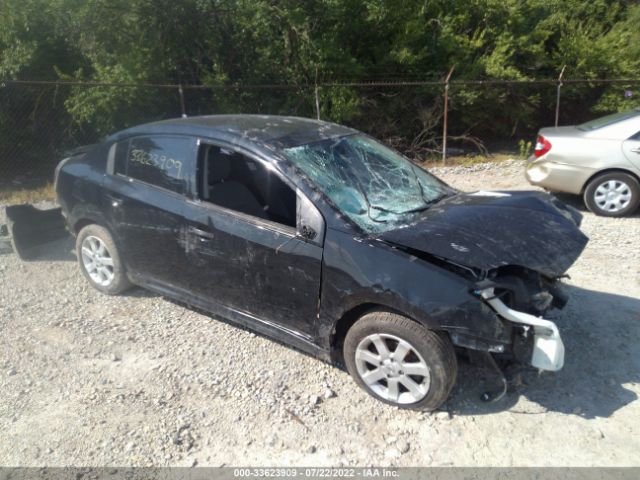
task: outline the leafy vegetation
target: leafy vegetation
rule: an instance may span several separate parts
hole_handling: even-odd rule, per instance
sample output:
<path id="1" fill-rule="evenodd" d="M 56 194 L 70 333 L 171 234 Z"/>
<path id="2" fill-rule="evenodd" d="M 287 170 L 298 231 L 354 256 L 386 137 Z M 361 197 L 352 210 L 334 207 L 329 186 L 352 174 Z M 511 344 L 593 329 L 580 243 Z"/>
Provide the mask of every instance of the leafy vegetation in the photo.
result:
<path id="1" fill-rule="evenodd" d="M 637 78 L 640 65 L 640 3 L 618 0 L 332 0 L 3 0 L 0 10 L 0 79 L 47 80 L 139 84 L 192 84 L 209 86 L 213 89 L 185 92 L 188 113 L 259 112 L 315 116 L 314 84 L 349 80 L 368 81 L 395 79 L 438 80 L 455 64 L 454 80 L 555 78 L 565 64 L 567 78 Z M 6 87 L 0 89 L 0 162 L 6 162 L 16 144 L 16 125 L 31 125 L 32 131 L 21 132 L 19 140 L 26 147 L 20 161 L 34 162 L 57 144 L 59 149 L 143 121 L 181 114 L 176 90 L 77 86 L 57 89 Z M 349 124 L 382 138 L 416 157 L 439 148 L 443 89 L 438 86 L 370 88 L 336 85 L 319 88 L 320 117 Z M 452 136 L 470 135 L 491 141 L 531 136 L 537 127 L 552 123 L 556 88 L 552 85 L 483 86 L 452 84 L 450 96 Z M 563 88 L 562 121 L 580 121 L 595 113 L 637 106 L 637 86 L 567 84 Z M 256 84 L 296 85 L 291 89 L 240 88 Z M 44 143 L 40 137 L 43 128 L 51 132 Z M 44 113 L 48 116 L 36 122 L 35 117 Z"/>
<path id="2" fill-rule="evenodd" d="M 0 189 L 0 204 L 4 204 L 9 205 L 13 204 L 34 203 L 44 201 L 53 201 L 57 198 L 51 183 L 47 183 L 37 187 L 25 187 L 11 186 L 7 188 Z"/>
<path id="3" fill-rule="evenodd" d="M 522 139 L 518 141 L 519 157 L 522 159 L 526 159 L 532 154 L 532 150 L 533 144 L 531 141 L 526 141 Z"/>

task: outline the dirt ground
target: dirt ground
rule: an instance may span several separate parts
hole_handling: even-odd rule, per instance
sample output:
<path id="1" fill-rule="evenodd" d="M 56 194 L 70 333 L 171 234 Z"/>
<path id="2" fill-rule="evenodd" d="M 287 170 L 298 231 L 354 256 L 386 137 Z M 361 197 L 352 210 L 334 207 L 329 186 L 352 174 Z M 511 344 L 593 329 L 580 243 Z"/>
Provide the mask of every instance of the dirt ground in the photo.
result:
<path id="1" fill-rule="evenodd" d="M 583 229 L 592 241 L 569 272 L 568 289 L 571 299 L 567 308 L 555 316 L 566 345 L 566 366 L 556 374 L 527 371 L 518 376 L 511 391 L 497 403 L 482 403 L 479 395 L 498 381 L 492 373 L 461 361 L 458 383 L 442 411 L 429 414 L 389 408 L 360 391 L 345 372 L 273 342 L 138 289 L 120 297 L 107 297 L 90 288 L 77 269 L 70 239 L 51 244 L 40 259 L 25 263 L 5 251 L 0 260 L 0 466 L 274 465 L 432 466 L 640 466 L 640 216 L 610 220 L 584 212 Z M 524 179 L 522 161 L 435 169 L 435 173 L 459 189 L 530 189 Z"/>

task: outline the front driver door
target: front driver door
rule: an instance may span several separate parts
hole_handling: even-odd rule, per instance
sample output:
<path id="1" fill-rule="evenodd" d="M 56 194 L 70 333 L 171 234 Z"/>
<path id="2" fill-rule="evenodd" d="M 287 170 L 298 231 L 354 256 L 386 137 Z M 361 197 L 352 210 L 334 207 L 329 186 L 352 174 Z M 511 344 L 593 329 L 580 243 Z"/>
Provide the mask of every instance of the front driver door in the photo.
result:
<path id="1" fill-rule="evenodd" d="M 215 303 L 269 327 L 283 330 L 311 342 L 314 336 L 320 290 L 324 229 L 322 217 L 309 202 L 265 162 L 248 154 L 215 145 L 202 144 L 200 150 L 194 198 L 185 205 L 185 216 L 187 240 L 187 254 L 191 271 L 190 291 L 203 299 Z"/>

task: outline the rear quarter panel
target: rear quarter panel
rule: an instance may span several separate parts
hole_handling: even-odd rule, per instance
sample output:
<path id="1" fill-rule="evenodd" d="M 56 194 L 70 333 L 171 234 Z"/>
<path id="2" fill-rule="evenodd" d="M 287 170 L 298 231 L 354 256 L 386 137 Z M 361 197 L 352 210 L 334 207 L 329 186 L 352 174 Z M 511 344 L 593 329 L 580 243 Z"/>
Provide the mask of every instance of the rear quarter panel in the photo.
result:
<path id="1" fill-rule="evenodd" d="M 57 198 L 67 222 L 67 226 L 70 232 L 75 235 L 78 223 L 87 220 L 102 224 L 107 226 L 101 207 L 102 199 L 102 186 L 105 174 L 106 158 L 109 149 L 108 145 L 102 144 L 86 154 L 71 158 L 64 164 L 59 173 L 56 187 Z"/>
<path id="2" fill-rule="evenodd" d="M 622 154 L 620 147 L 622 142 L 617 139 L 610 139 L 583 137 L 555 137 L 551 135 L 545 136 L 553 145 L 550 151 L 543 159 L 559 163 L 579 166 L 583 168 L 595 171 L 601 169 L 627 165 L 628 163 Z"/>

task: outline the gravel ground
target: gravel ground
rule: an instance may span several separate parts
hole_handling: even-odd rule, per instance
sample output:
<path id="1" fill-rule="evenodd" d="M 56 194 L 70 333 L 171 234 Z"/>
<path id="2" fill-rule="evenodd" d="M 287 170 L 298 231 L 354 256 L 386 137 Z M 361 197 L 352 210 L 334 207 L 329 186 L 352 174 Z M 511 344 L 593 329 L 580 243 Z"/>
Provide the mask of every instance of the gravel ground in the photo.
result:
<path id="1" fill-rule="evenodd" d="M 52 243 L 39 260 L 22 263 L 13 254 L 0 255 L 0 466 L 207 465 L 317 465 L 446 466 L 640 465 L 640 270 L 640 217 L 610 220 L 585 213 L 583 228 L 592 241 L 569 274 L 570 305 L 556 317 L 567 347 L 566 367 L 558 374 L 523 372 L 511 391 L 497 403 L 481 403 L 480 394 L 498 381 L 494 374 L 462 362 L 458 384 L 442 411 L 429 414 L 398 410 L 376 401 L 358 389 L 345 372 L 273 342 L 138 289 L 120 297 L 107 297 L 90 288 L 78 271 L 70 240 Z M 462 190 L 489 189 L 527 189 L 522 162 L 508 162 L 433 169 L 442 178 Z"/>

